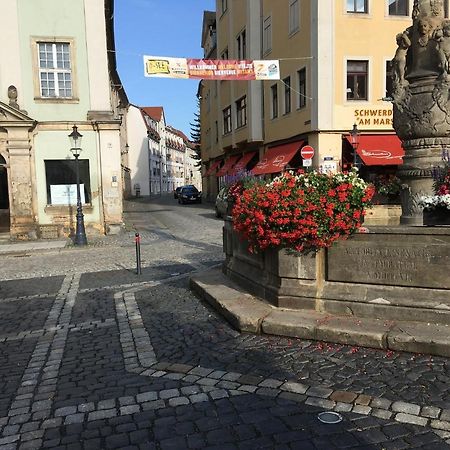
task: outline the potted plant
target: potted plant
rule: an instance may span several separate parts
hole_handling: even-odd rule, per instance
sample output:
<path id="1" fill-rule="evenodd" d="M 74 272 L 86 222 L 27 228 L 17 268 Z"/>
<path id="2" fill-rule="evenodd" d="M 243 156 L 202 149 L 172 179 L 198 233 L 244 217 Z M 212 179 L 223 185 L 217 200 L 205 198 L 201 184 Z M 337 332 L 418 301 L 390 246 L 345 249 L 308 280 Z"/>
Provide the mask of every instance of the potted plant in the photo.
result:
<path id="1" fill-rule="evenodd" d="M 401 188 L 402 184 L 400 179 L 393 174 L 379 174 L 374 178 L 373 183 L 375 188 L 375 192 L 374 203 L 387 204 L 400 203 L 400 196 Z"/>
<path id="2" fill-rule="evenodd" d="M 264 179 L 256 177 L 249 171 L 244 170 L 240 171 L 233 175 L 229 175 L 225 177 L 225 182 L 221 189 L 221 194 L 223 199 L 227 204 L 227 216 L 231 216 L 232 210 L 236 200 L 242 193 L 244 190 L 253 186 L 262 184 L 265 182 Z"/>
<path id="3" fill-rule="evenodd" d="M 329 247 L 338 239 L 344 239 L 358 230 L 363 221 L 365 209 L 371 206 L 371 200 L 374 193 L 374 186 L 359 178 L 356 170 L 349 173 L 326 174 L 313 171 L 304 174 L 302 170 L 298 173 L 286 172 L 268 183 L 258 184 L 243 188 L 236 197 L 232 213 L 233 227 L 248 243 L 248 251 L 253 252 L 260 252 L 270 248 L 284 248 L 297 252 L 317 251 Z"/>
<path id="4" fill-rule="evenodd" d="M 423 213 L 424 225 L 432 226 L 437 225 L 450 225 L 450 168 L 448 162 L 445 167 L 435 168 L 433 174 L 435 180 L 434 185 L 435 195 L 421 196 L 419 203 L 424 209 Z"/>

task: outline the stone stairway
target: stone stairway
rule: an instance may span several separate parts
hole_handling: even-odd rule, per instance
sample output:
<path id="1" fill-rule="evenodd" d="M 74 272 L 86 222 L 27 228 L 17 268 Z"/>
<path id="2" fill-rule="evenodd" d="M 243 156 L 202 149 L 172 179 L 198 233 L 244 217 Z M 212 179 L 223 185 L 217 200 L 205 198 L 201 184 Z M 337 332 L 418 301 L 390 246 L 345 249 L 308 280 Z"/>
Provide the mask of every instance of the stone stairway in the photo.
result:
<path id="1" fill-rule="evenodd" d="M 10 233 L 6 231 L 5 231 L 0 228 L 0 244 L 5 244 L 10 243 Z"/>

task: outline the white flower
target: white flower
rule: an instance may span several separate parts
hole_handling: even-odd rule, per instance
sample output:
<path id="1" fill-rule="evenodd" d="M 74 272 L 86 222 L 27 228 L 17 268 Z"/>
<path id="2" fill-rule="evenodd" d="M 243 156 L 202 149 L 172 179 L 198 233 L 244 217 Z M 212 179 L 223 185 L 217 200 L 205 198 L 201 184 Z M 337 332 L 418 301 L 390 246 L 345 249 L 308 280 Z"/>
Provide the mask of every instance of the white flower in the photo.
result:
<path id="1" fill-rule="evenodd" d="M 439 206 L 441 206 L 445 207 L 450 210 L 450 194 L 445 194 L 445 195 L 423 196 L 420 197 L 418 204 L 424 208 L 425 209 L 434 209 Z"/>

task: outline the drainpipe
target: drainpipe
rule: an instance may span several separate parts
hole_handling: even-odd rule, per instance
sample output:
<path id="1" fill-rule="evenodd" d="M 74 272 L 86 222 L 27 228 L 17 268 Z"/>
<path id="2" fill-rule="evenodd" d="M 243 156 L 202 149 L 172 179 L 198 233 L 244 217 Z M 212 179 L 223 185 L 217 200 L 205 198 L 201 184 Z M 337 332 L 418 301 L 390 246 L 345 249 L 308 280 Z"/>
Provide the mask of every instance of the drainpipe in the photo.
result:
<path id="1" fill-rule="evenodd" d="M 91 121 L 92 126 L 94 130 L 97 134 L 97 151 L 98 155 L 97 160 L 97 169 L 99 181 L 98 183 L 99 193 L 100 218 L 103 229 L 103 233 L 107 234 L 105 219 L 104 200 L 103 184 L 102 169 L 101 144 L 101 140 L 99 126 L 97 121 Z"/>

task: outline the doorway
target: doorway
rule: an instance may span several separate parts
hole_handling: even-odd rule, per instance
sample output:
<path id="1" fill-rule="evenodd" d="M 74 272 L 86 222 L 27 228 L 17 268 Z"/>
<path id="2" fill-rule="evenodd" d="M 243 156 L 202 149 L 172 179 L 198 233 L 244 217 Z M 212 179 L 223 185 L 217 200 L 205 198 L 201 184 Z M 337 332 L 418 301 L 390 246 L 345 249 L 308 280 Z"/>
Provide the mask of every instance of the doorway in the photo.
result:
<path id="1" fill-rule="evenodd" d="M 5 159 L 0 154 L 0 233 L 9 233 L 10 227 L 9 197 L 8 186 L 8 180 L 7 167 Z"/>

